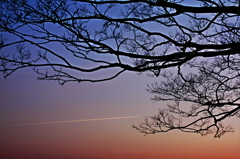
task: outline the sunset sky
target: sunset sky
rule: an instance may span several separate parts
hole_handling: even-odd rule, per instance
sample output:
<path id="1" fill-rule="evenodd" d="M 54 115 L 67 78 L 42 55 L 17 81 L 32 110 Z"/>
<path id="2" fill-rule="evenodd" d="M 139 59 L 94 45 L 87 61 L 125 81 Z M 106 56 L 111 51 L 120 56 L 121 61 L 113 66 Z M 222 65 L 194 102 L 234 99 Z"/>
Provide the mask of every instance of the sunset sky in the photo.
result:
<path id="1" fill-rule="evenodd" d="M 240 159 L 240 122 L 239 118 L 226 119 L 225 123 L 232 125 L 236 132 L 226 134 L 220 138 L 214 138 L 214 133 L 203 137 L 198 134 L 194 134 L 184 133 L 176 130 L 171 132 L 145 136 L 130 126 L 137 124 L 143 121 L 145 117 L 157 114 L 159 108 L 165 107 L 168 102 L 154 102 L 149 99 L 153 96 L 146 92 L 147 84 L 160 80 L 159 78 L 152 78 L 146 75 L 137 75 L 136 73 L 126 72 L 114 80 L 98 83 L 67 83 L 62 87 L 55 81 L 45 81 L 37 80 L 37 75 L 30 69 L 22 69 L 5 79 L 0 73 L 0 158 L 3 159 Z"/>
<path id="2" fill-rule="evenodd" d="M 133 73 L 127 73 L 112 81 L 95 84 L 87 83 L 75 84 L 77 83 L 71 83 L 61 86 L 56 82 L 36 80 L 36 75 L 27 69 L 19 72 L 5 80 L 1 76 L 0 81 L 1 88 L 0 93 L 0 158 L 7 159 L 31 158 L 38 159 L 125 159 L 157 159 L 161 158 L 168 159 L 177 159 L 181 158 L 188 159 L 239 159 L 240 155 L 240 123 L 238 118 L 225 121 L 234 127 L 236 131 L 233 133 L 228 133 L 219 139 L 210 135 L 203 137 L 197 134 L 189 134 L 176 131 L 166 133 L 144 136 L 131 127 L 132 124 L 137 124 L 142 121 L 146 116 L 155 115 L 160 107 L 164 106 L 161 102 L 153 103 L 150 99 L 151 95 L 146 92 L 146 84 L 152 82 L 156 79 L 141 75 L 137 75 Z M 20 124 L 37 123 L 91 119 L 125 117 L 130 116 L 141 116 L 134 118 L 129 118 L 72 122 L 61 123 L 22 125 Z"/>

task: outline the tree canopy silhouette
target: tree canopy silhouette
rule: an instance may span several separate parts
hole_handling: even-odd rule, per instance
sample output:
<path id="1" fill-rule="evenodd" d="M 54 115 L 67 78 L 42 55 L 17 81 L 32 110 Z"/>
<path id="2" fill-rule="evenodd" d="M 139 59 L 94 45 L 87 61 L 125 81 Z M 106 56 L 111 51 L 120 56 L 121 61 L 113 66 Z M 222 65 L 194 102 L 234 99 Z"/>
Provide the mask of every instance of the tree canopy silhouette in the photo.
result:
<path id="1" fill-rule="evenodd" d="M 0 5 L 0 50 L 0 71 L 6 77 L 23 68 L 31 68 L 39 75 L 39 79 L 46 80 L 56 80 L 62 85 L 69 81 L 82 82 L 98 82 L 112 80 L 124 72 L 129 71 L 140 73 L 146 72 L 149 76 L 162 78 L 161 82 L 149 85 L 148 92 L 157 94 L 152 100 L 159 101 L 175 101 L 165 109 L 161 109 L 157 115 L 134 127 L 142 133 L 149 134 L 177 129 L 186 132 L 199 133 L 203 135 L 215 132 L 215 137 L 219 137 L 226 132 L 233 132 L 233 127 L 223 125 L 222 121 L 228 117 L 240 116 L 240 93 L 239 89 L 240 79 L 240 8 L 238 0 L 138 0 L 134 1 L 128 0 L 108 0 L 104 1 L 88 0 L 38 0 L 34 1 L 22 0 L 1 0 Z M 183 118 L 191 118 L 190 123 L 182 124 L 190 120 L 183 121 Z M 186 106 L 190 104 L 190 110 L 185 110 Z M 103 77 L 99 79 L 99 72 Z M 15 50 L 11 49 L 14 44 Z"/>

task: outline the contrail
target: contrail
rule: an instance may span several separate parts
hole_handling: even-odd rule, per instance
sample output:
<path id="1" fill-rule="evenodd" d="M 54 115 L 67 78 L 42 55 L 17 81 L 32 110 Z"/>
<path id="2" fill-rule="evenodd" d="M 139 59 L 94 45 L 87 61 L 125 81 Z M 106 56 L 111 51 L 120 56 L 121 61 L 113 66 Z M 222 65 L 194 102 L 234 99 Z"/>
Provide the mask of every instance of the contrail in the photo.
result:
<path id="1" fill-rule="evenodd" d="M 141 116 L 128 116 L 126 117 L 121 117 L 105 118 L 90 119 L 76 120 L 60 121 L 49 122 L 33 123 L 20 124 L 10 125 L 4 125 L 7 126 L 22 126 L 35 125 L 39 125 L 52 124 L 67 123 L 79 122 L 90 121 L 94 121 L 109 120 L 123 119 L 132 118 L 136 118 Z"/>

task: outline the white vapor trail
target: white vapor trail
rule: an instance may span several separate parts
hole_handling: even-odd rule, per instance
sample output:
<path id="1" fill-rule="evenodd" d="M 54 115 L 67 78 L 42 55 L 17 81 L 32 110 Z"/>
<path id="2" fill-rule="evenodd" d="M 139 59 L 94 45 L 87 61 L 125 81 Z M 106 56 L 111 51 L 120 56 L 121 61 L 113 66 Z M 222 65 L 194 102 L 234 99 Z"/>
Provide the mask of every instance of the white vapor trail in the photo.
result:
<path id="1" fill-rule="evenodd" d="M 123 119 L 132 118 L 137 118 L 141 116 L 127 116 L 125 117 L 119 117 L 105 118 L 89 119 L 78 120 L 74 120 L 60 121 L 48 122 L 32 123 L 19 124 L 13 125 L 4 125 L 7 126 L 20 126 L 35 125 L 39 125 L 52 124 L 67 123 L 79 122 L 90 121 L 94 121 L 109 120 Z"/>

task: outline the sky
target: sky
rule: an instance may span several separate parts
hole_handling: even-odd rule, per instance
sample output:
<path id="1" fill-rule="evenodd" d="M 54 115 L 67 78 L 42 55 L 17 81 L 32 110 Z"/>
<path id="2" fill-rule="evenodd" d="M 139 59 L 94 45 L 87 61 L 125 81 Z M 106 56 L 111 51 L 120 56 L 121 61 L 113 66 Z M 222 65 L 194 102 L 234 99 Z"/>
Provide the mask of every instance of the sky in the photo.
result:
<path id="1" fill-rule="evenodd" d="M 61 87 L 56 81 L 45 81 L 37 80 L 37 75 L 30 69 L 23 69 L 5 79 L 0 75 L 0 159 L 17 159 L 21 158 L 28 159 L 117 159 L 212 159 L 240 159 L 240 123 L 239 118 L 226 119 L 226 123 L 230 124 L 235 128 L 235 133 L 228 133 L 220 138 L 214 138 L 212 134 L 203 137 L 197 134 L 184 133 L 176 130 L 171 132 L 144 136 L 131 127 L 133 124 L 137 124 L 143 121 L 145 117 L 155 115 L 159 108 L 166 106 L 166 102 L 154 102 L 149 99 L 153 96 L 146 92 L 147 84 L 160 80 L 159 78 L 151 78 L 145 75 L 138 75 L 134 73 L 127 72 L 121 75 L 116 79 L 99 83 L 68 83 Z"/>
<path id="2" fill-rule="evenodd" d="M 151 95 L 146 92 L 146 84 L 157 79 L 141 75 L 137 75 L 133 73 L 127 73 L 114 80 L 100 83 L 80 83 L 82 84 L 70 83 L 60 87 L 57 82 L 36 80 L 36 75 L 29 70 L 25 69 L 5 79 L 0 77 L 0 158 L 7 159 L 31 158 L 40 159 L 62 159 L 66 158 L 71 159 L 141 159 L 145 158 L 154 159 L 164 158 L 171 159 L 177 159 L 181 158 L 188 159 L 231 159 L 239 159 L 240 155 L 240 124 L 239 119 L 233 119 L 226 121 L 235 128 L 235 132 L 226 134 L 220 138 L 213 138 L 213 134 L 203 137 L 197 134 L 182 133 L 178 131 L 144 136 L 130 126 L 143 121 L 145 116 L 156 115 L 158 108 L 165 106 L 161 102 L 153 103 L 150 99 Z M 139 117 L 102 120 L 71 122 L 45 123 L 50 122 L 80 120 L 125 117 L 130 117 L 133 116 L 141 116 Z M 29 124 L 31 123 L 43 123 L 41 124 Z"/>

